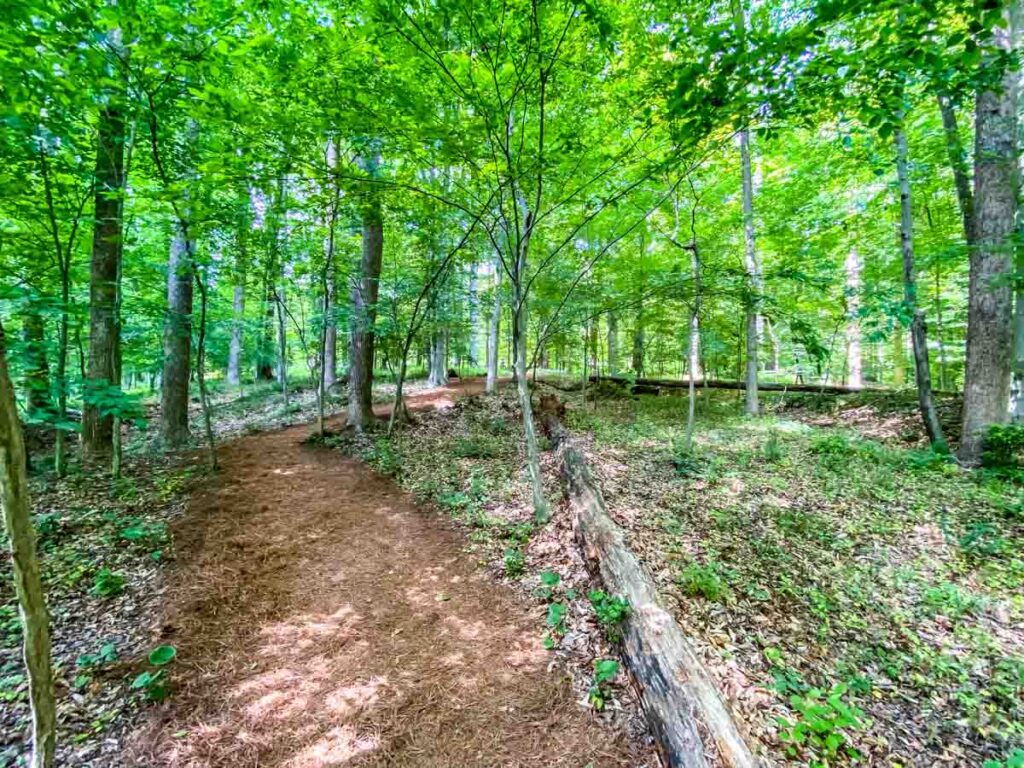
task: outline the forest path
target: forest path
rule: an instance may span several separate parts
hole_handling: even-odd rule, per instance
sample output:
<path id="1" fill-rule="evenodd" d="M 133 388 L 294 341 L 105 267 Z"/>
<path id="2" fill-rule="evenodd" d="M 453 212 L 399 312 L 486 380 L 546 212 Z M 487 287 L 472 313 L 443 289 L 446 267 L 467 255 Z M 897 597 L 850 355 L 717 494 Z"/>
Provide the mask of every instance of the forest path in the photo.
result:
<path id="1" fill-rule="evenodd" d="M 193 495 L 189 512 L 175 530 L 179 561 L 169 577 L 162 641 L 177 646 L 179 656 L 171 671 L 175 694 L 135 736 L 127 762 L 147 767 L 322 768 L 329 766 L 609 766 L 630 764 L 627 741 L 599 724 L 575 702 L 568 684 L 549 671 L 535 622 L 509 588 L 494 581 L 463 552 L 465 538 L 440 516 L 424 514 L 396 484 L 334 450 L 304 445 L 309 425 L 239 439 L 220 448 L 221 472 Z M 481 390 L 472 380 L 409 398 L 411 408 L 443 407 L 456 396 Z"/>

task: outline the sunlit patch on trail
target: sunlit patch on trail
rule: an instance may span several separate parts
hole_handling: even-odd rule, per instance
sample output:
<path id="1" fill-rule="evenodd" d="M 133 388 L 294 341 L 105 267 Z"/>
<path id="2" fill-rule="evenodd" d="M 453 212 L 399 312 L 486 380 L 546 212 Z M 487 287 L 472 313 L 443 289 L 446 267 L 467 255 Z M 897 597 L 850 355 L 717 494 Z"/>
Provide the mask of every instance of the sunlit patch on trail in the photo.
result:
<path id="1" fill-rule="evenodd" d="M 375 749 L 380 743 L 375 735 L 359 735 L 351 726 L 342 726 L 331 730 L 328 734 L 311 746 L 303 750 L 285 764 L 289 768 L 325 768 L 344 765 L 357 757 Z"/>

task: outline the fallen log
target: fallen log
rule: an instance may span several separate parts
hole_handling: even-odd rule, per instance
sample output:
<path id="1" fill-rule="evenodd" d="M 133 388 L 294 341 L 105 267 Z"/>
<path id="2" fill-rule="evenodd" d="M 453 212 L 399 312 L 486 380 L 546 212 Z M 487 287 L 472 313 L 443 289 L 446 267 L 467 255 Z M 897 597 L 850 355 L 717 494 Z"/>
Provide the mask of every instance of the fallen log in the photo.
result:
<path id="1" fill-rule="evenodd" d="M 768 382 L 758 382 L 758 389 L 762 391 L 782 391 L 808 393 L 839 394 L 852 394 L 872 390 L 872 388 L 829 384 L 787 384 Z M 638 390 L 653 388 L 684 389 L 689 387 L 689 381 L 679 379 L 631 378 L 618 375 L 590 375 L 590 382 L 608 381 L 633 387 L 634 393 L 643 394 Z M 694 387 L 739 390 L 745 389 L 745 382 L 727 380 L 697 379 Z M 873 391 L 887 391 L 881 388 Z"/>
<path id="2" fill-rule="evenodd" d="M 590 475 L 583 454 L 575 448 L 559 416 L 565 405 L 551 405 L 557 398 L 546 395 L 539 410 L 543 426 L 555 447 L 574 516 L 575 533 L 589 567 L 598 572 L 608 592 L 627 599 L 631 608 L 623 627 L 622 655 L 637 687 L 642 708 L 655 736 L 667 766 L 692 768 L 720 764 L 736 768 L 751 768 L 760 765 L 745 742 L 729 710 L 719 694 L 711 678 L 675 620 L 658 602 L 655 586 L 625 542 L 621 528 L 608 516 L 600 490 Z"/>

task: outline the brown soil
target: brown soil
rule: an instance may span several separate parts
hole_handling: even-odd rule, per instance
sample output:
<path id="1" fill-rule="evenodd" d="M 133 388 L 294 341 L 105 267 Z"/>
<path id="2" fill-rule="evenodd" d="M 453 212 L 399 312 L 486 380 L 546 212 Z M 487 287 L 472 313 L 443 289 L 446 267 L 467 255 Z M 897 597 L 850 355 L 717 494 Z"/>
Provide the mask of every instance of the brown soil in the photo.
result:
<path id="1" fill-rule="evenodd" d="M 237 440 L 220 448 L 221 473 L 193 496 L 190 510 L 176 532 L 179 563 L 170 578 L 161 639 L 179 649 L 172 671 L 174 694 L 134 738 L 127 761 L 138 766 L 262 768 L 325 768 L 329 766 L 617 766 L 631 763 L 627 738 L 610 730 L 574 700 L 568 682 L 548 670 L 549 656 L 541 647 L 536 621 L 508 587 L 495 582 L 464 553 L 464 538 L 443 519 L 423 513 L 392 481 L 331 450 L 302 445 L 311 428 L 296 427 Z M 409 403 L 417 408 L 446 406 L 456 395 L 479 390 L 478 381 L 416 395 Z"/>

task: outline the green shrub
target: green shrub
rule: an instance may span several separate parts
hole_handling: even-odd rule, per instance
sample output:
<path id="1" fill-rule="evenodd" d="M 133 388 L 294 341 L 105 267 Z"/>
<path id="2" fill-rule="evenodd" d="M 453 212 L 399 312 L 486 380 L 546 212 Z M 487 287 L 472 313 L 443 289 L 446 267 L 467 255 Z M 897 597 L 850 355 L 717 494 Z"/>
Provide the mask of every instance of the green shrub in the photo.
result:
<path id="1" fill-rule="evenodd" d="M 124 591 L 125 577 L 121 574 L 110 570 L 109 568 L 104 567 L 99 569 L 95 575 L 93 585 L 90 591 L 93 595 L 106 599 L 119 595 Z"/>
<path id="2" fill-rule="evenodd" d="M 457 440 L 453 450 L 454 455 L 461 458 L 466 458 L 487 459 L 496 457 L 499 451 L 496 445 L 491 441 L 478 437 L 471 437 L 469 438 L 460 438 Z"/>
<path id="3" fill-rule="evenodd" d="M 997 424 L 989 426 L 985 435 L 984 444 L 983 462 L 986 466 L 1003 467 L 1021 466 L 1024 461 L 1024 424 L 1017 423 Z"/>
<path id="4" fill-rule="evenodd" d="M 522 575 L 525 569 L 525 558 L 522 550 L 516 547 L 511 547 L 504 550 L 503 562 L 505 575 L 510 578 L 517 578 Z"/>
<path id="5" fill-rule="evenodd" d="M 687 450 L 682 442 L 677 442 L 673 447 L 672 464 L 678 476 L 686 478 L 700 478 L 706 474 L 708 467 L 708 461 L 691 449 Z"/>
<path id="6" fill-rule="evenodd" d="M 594 663 L 595 672 L 594 681 L 588 692 L 588 699 L 594 709 L 599 711 L 603 710 L 608 700 L 611 696 L 608 683 L 615 678 L 619 670 L 619 662 L 613 659 L 597 659 Z"/>
<path id="7" fill-rule="evenodd" d="M 630 612 L 630 607 L 628 601 L 617 596 L 611 596 L 600 590 L 593 590 L 588 593 L 588 597 L 593 608 L 599 624 L 604 630 L 609 639 L 613 642 L 618 642 L 621 638 L 621 631 L 620 626 Z"/>
<path id="8" fill-rule="evenodd" d="M 785 458 L 785 450 L 780 440 L 777 432 L 773 429 L 769 433 L 768 437 L 763 447 L 764 460 L 771 463 L 777 463 L 781 461 Z"/>
<path id="9" fill-rule="evenodd" d="M 1024 768 L 1024 750 L 1020 749 L 1013 749 L 1009 754 L 1005 760 L 986 760 L 983 764 L 983 768 Z"/>

